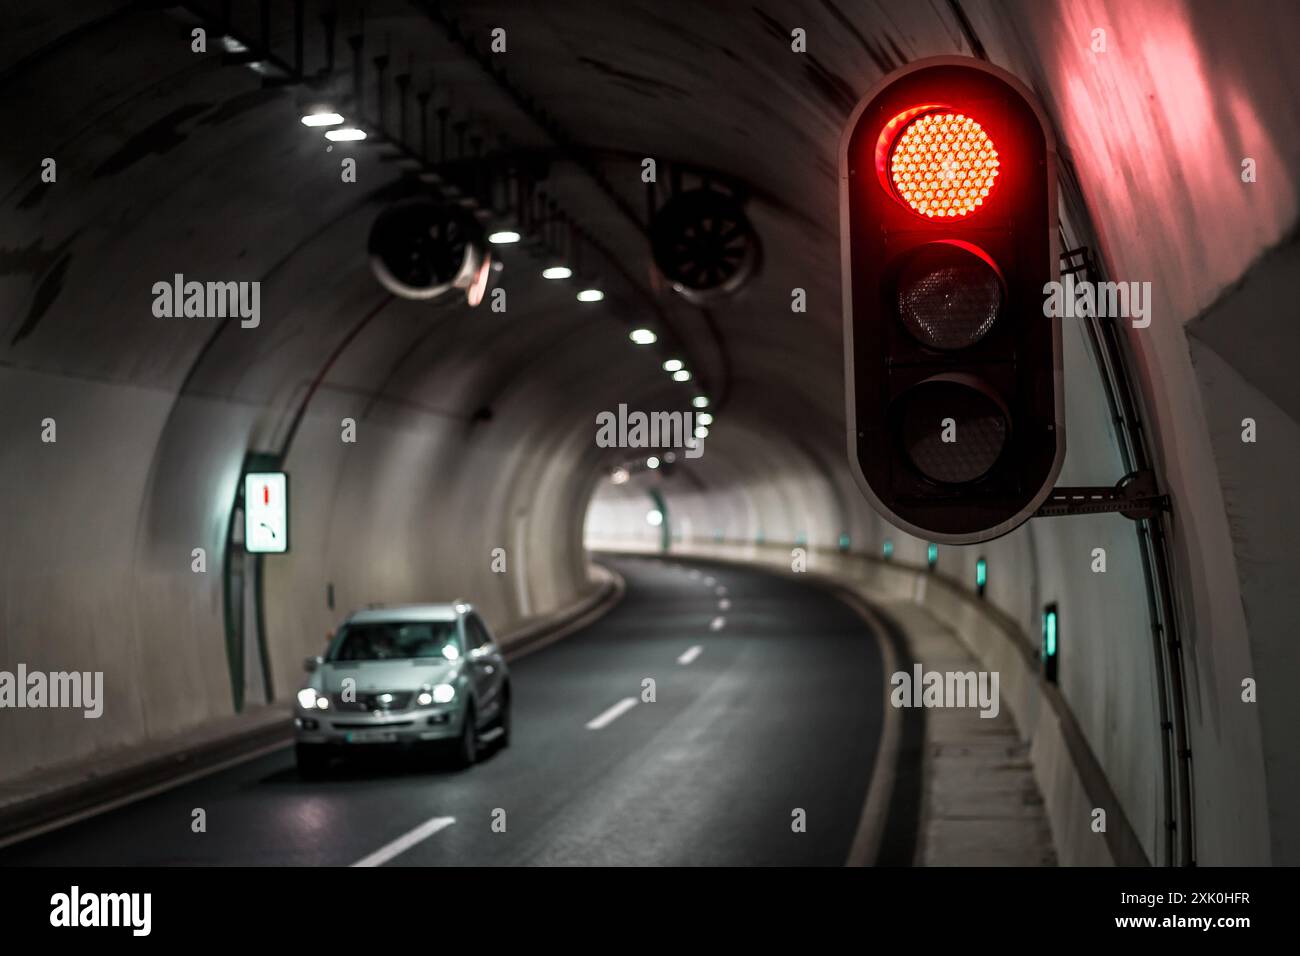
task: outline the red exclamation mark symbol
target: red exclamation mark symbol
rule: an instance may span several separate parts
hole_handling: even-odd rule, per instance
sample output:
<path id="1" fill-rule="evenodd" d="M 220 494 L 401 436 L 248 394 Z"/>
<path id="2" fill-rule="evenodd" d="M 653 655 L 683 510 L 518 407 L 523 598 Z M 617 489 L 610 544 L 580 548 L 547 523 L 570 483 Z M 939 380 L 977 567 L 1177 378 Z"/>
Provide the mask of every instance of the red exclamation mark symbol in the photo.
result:
<path id="1" fill-rule="evenodd" d="M 263 485 L 263 491 L 264 505 L 269 505 L 269 485 Z"/>

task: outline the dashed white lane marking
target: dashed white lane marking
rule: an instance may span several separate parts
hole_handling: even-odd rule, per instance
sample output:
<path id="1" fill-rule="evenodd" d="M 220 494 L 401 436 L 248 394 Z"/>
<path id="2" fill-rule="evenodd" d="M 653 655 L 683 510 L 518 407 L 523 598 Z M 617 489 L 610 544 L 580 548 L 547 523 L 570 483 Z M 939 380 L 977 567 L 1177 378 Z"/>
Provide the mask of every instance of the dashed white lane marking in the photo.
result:
<path id="1" fill-rule="evenodd" d="M 708 586 L 712 586 L 716 583 L 716 579 L 710 576 L 704 578 L 704 584 Z"/>
<path id="2" fill-rule="evenodd" d="M 689 577 L 693 579 L 698 579 L 701 577 L 701 573 L 698 569 L 694 569 L 689 572 Z"/>
<path id="3" fill-rule="evenodd" d="M 378 867 L 445 828 L 455 823 L 455 817 L 434 817 L 371 854 L 352 864 L 353 867 Z"/>
<path id="4" fill-rule="evenodd" d="M 586 724 L 587 729 L 594 730 L 599 730 L 611 723 L 638 703 L 637 698 L 627 696 L 594 718 Z"/>
<path id="5" fill-rule="evenodd" d="M 725 611 L 730 609 L 731 603 L 729 599 L 725 598 L 719 600 L 718 605 L 719 610 Z"/>
<path id="6" fill-rule="evenodd" d="M 699 645 L 694 645 L 688 649 L 677 658 L 678 665 L 688 665 L 698 658 L 703 651 L 703 647 Z"/>
<path id="7" fill-rule="evenodd" d="M 725 617 L 719 616 L 713 619 L 710 624 L 710 629 L 714 631 L 721 630 L 725 625 Z"/>
<path id="8" fill-rule="evenodd" d="M 718 586 L 714 592 L 719 596 L 725 596 L 728 592 L 726 586 Z"/>

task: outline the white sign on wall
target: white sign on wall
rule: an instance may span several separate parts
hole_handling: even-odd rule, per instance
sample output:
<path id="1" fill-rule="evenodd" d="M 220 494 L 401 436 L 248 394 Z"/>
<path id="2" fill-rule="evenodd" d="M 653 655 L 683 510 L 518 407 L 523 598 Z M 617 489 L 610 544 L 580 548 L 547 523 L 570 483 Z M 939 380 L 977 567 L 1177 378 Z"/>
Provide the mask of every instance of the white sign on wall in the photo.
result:
<path id="1" fill-rule="evenodd" d="M 284 472 L 261 472 L 245 474 L 244 496 L 245 518 L 245 549 L 251 553 L 281 553 L 288 550 L 288 522 L 287 477 Z"/>

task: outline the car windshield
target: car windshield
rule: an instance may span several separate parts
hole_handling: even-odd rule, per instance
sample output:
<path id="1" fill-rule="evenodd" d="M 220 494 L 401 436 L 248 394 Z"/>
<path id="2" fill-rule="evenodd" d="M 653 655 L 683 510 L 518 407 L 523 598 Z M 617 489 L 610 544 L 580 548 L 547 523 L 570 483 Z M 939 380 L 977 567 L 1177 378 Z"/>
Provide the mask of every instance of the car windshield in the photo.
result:
<path id="1" fill-rule="evenodd" d="M 364 661 L 421 658 L 440 658 L 446 660 L 454 660 L 461 656 L 455 621 L 434 621 L 430 622 L 385 622 L 355 623 L 344 626 L 329 653 L 329 661 Z"/>

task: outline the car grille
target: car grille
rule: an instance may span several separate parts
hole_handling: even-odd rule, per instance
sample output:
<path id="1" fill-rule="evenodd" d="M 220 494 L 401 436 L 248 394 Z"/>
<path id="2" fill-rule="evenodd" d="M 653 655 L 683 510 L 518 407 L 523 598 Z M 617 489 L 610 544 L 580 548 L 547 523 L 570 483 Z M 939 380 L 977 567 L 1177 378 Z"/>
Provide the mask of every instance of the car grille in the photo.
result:
<path id="1" fill-rule="evenodd" d="M 352 722 L 334 721 L 332 727 L 337 730 L 357 729 L 374 730 L 378 729 L 383 730 L 393 729 L 412 726 L 415 721 L 408 720 L 404 721 L 394 721 L 379 725 L 371 723 L 358 723 Z"/>
<path id="2" fill-rule="evenodd" d="M 414 691 L 393 691 L 389 692 L 378 691 L 374 692 L 357 693 L 353 701 L 342 701 L 342 695 L 334 695 L 334 702 L 338 711 L 363 713 L 397 711 L 401 711 L 410 707 L 414 695 Z"/>

